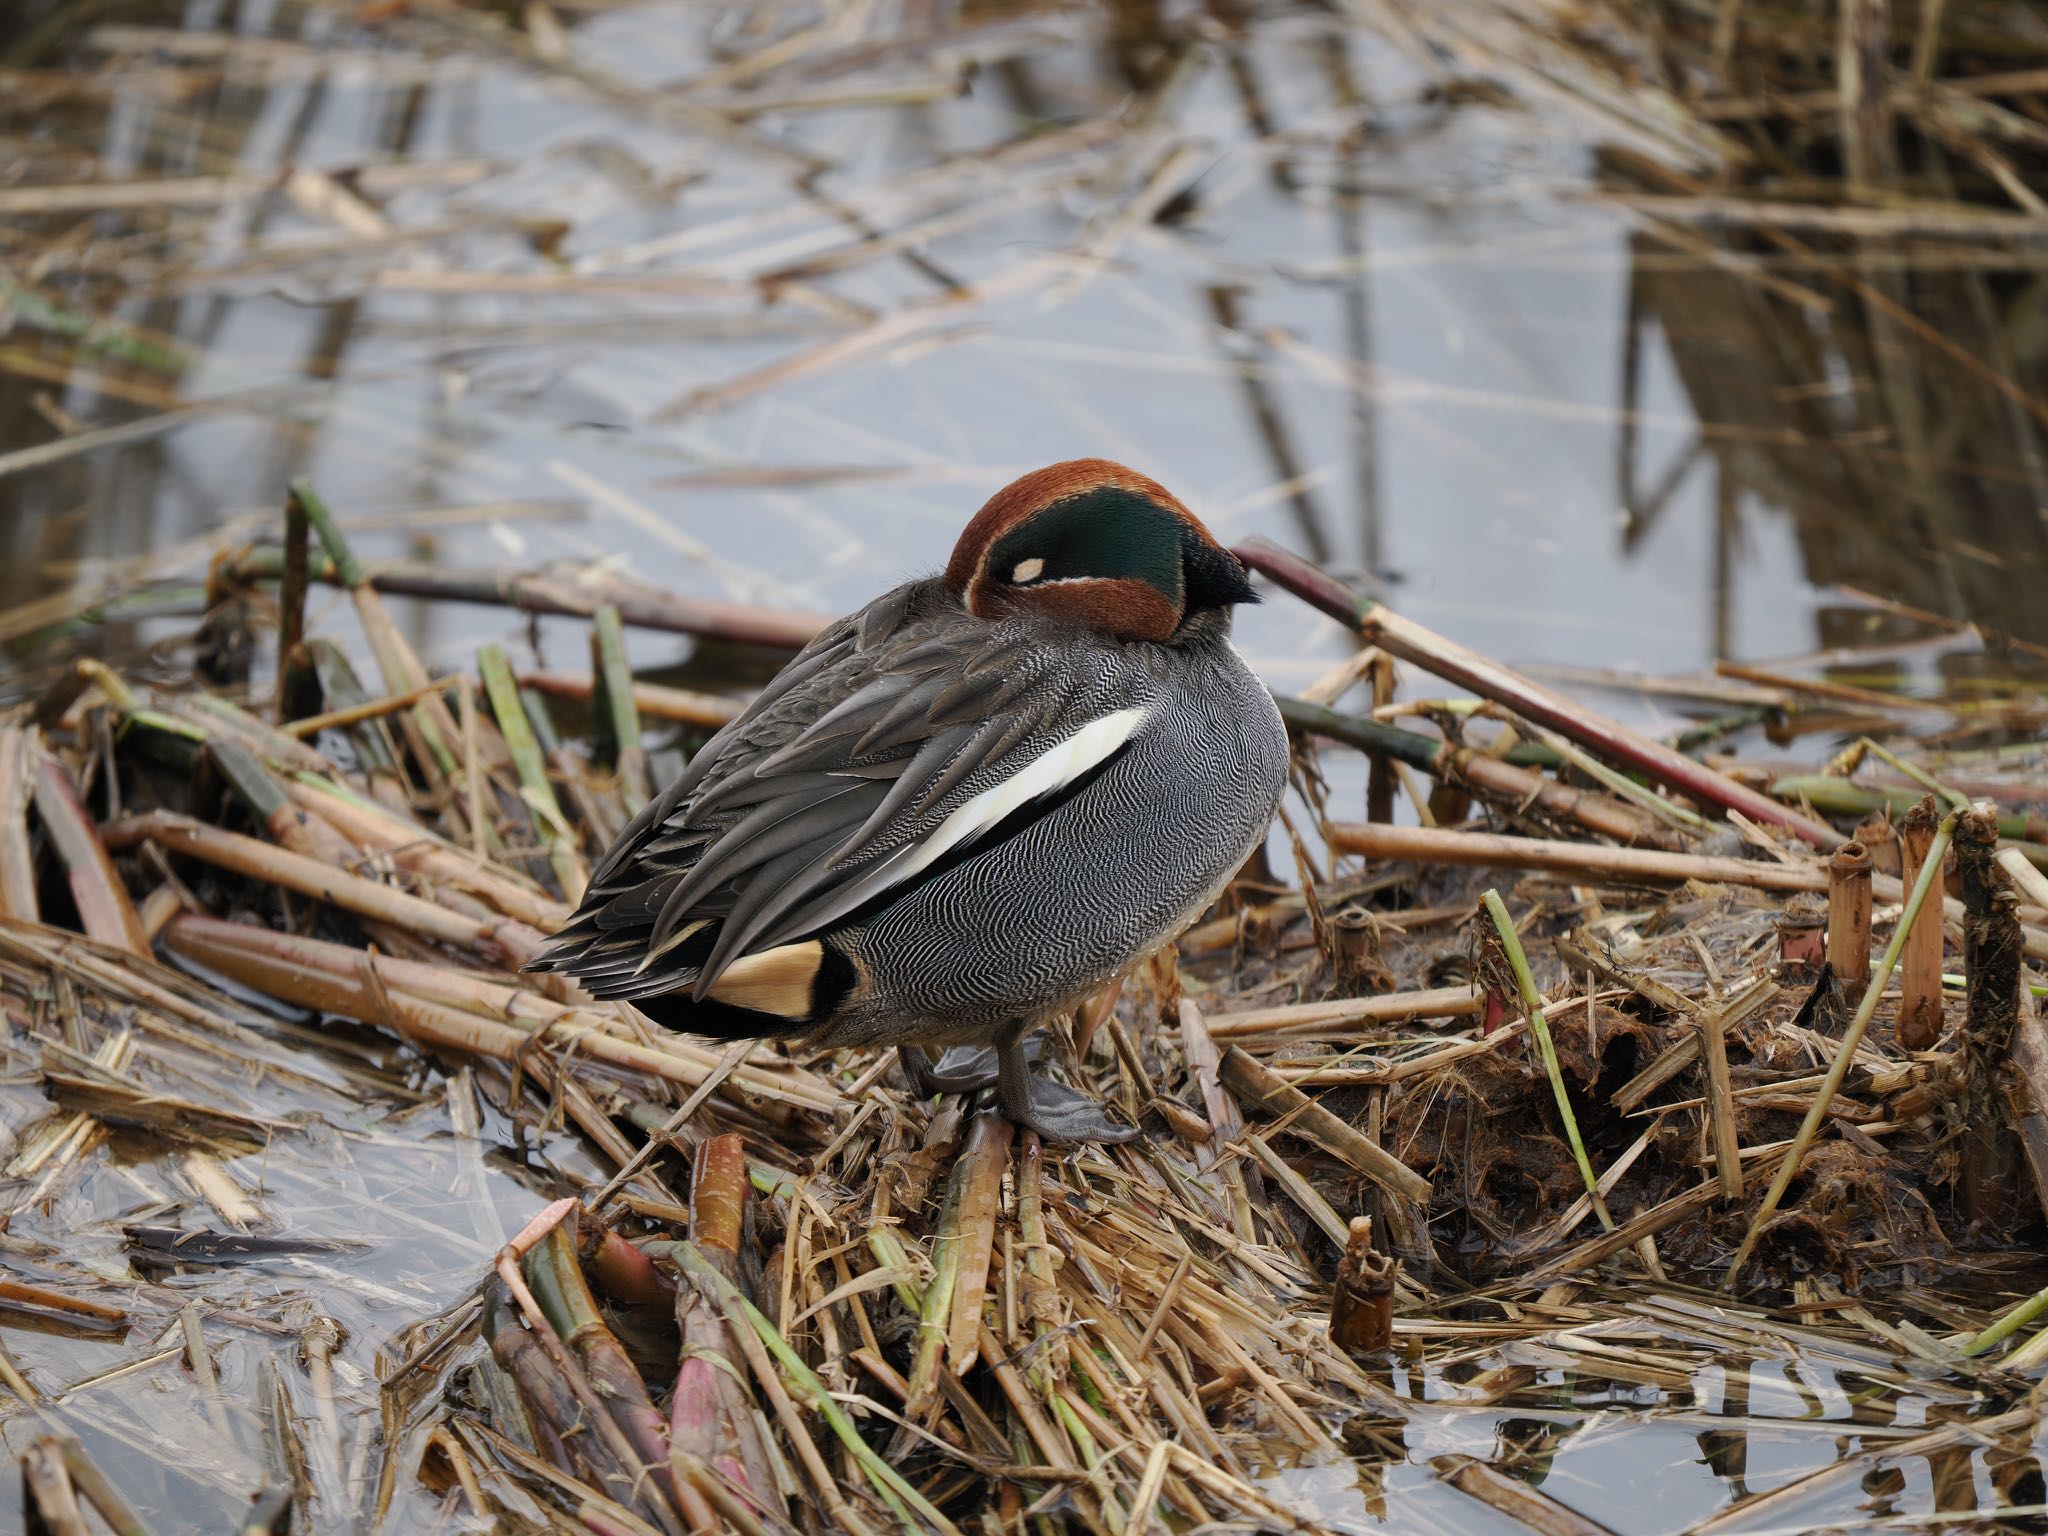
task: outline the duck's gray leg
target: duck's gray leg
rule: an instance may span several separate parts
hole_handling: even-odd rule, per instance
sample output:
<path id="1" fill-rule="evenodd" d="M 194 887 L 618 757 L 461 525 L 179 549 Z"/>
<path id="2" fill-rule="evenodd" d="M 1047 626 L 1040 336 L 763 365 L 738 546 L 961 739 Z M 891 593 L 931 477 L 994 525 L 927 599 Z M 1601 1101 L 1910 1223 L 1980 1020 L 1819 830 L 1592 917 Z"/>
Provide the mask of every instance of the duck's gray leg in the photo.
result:
<path id="1" fill-rule="evenodd" d="M 964 1094 L 996 1086 L 999 1076 L 998 1052 L 990 1047 L 956 1046 L 947 1050 L 935 1060 L 927 1048 L 915 1044 L 897 1047 L 899 1060 L 917 1098 L 925 1098 L 944 1093 Z M 1042 1040 L 1034 1036 L 1025 1047 L 1028 1060 L 1035 1062 L 1042 1052 Z"/>
<path id="2" fill-rule="evenodd" d="M 1024 1039 L 1028 1026 L 1014 1025 L 1005 1031 L 996 1048 L 998 1064 L 997 1097 L 1002 1114 L 1015 1125 L 1036 1131 L 1047 1142 L 1123 1142 L 1138 1136 L 1138 1128 L 1111 1120 L 1096 1101 L 1064 1085 L 1031 1074 Z"/>

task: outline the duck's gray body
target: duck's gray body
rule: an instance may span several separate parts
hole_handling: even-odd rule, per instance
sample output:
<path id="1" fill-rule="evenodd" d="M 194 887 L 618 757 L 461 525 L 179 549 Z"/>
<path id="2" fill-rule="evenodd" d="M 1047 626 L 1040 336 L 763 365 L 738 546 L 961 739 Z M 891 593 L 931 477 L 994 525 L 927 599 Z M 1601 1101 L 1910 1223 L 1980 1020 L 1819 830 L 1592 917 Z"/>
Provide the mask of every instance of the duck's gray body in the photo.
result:
<path id="1" fill-rule="evenodd" d="M 986 621 L 936 579 L 906 583 L 820 635 L 621 837 L 543 963 L 580 977 L 596 996 L 630 998 L 674 1028 L 724 1036 L 806 1036 L 823 1045 L 975 1041 L 1057 1013 L 1175 936 L 1202 912 L 1265 834 L 1286 782 L 1287 738 L 1272 700 L 1229 642 L 1227 607 L 1192 613 L 1171 642 L 1127 641 L 1034 613 Z"/>
<path id="2" fill-rule="evenodd" d="M 1174 648 L 1077 635 L 1062 649 L 1056 675 L 1069 683 L 1085 677 L 1081 706 L 1061 718 L 1097 719 L 1132 706 L 1147 710 L 1124 750 L 1084 788 L 1003 841 L 919 887 L 881 914 L 851 943 L 855 951 L 900 957 L 877 981 L 875 997 L 833 1025 L 825 1038 L 845 1044 L 947 1043 L 985 1037 L 991 1028 L 1022 1017 L 1035 1021 L 1060 1012 L 1178 935 L 1205 910 L 1265 835 L 1285 785 L 1286 735 L 1271 697 L 1228 642 L 1223 614 L 1216 613 L 1214 634 Z"/>

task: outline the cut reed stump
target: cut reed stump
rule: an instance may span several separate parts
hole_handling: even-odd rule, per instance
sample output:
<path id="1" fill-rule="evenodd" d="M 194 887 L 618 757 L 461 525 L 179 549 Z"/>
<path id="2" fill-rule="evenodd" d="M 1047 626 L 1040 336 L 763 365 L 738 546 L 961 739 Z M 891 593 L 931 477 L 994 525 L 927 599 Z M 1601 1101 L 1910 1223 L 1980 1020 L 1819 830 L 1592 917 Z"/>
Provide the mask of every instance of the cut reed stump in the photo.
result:
<path id="1" fill-rule="evenodd" d="M 1939 905 L 1922 908 L 1908 934 L 1900 965 L 1901 995 L 1896 1026 L 1898 1043 L 1905 1050 L 1928 1050 L 1939 1037 L 1943 1026 L 1943 914 Z M 1921 799 L 1905 817 L 1901 830 L 1904 880 L 1910 885 L 1918 882 L 1934 841 L 1937 818 L 1934 797 L 1930 794 Z"/>

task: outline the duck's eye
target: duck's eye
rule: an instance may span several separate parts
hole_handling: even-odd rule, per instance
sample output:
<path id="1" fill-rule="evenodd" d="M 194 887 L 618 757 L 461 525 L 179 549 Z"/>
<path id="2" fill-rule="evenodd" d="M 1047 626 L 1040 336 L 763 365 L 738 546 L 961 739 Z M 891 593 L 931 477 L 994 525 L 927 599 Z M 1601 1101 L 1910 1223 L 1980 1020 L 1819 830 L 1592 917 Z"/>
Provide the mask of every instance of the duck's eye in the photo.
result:
<path id="1" fill-rule="evenodd" d="M 1026 584 L 1040 577 L 1045 569 L 1045 560 L 1040 557 L 1031 557 L 1020 562 L 1015 566 L 1011 574 L 1012 584 Z"/>

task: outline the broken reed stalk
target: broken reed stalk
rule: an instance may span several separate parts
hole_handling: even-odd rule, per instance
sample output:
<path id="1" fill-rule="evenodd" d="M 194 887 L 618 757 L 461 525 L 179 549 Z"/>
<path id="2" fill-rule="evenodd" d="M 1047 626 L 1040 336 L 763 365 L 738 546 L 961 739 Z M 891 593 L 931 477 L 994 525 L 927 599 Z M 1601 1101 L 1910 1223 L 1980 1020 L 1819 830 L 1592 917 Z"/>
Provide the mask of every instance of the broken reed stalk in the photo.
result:
<path id="1" fill-rule="evenodd" d="M 590 619 L 603 603 L 617 608 L 623 621 L 636 627 L 790 651 L 801 649 L 832 620 L 827 617 L 689 597 L 624 579 L 600 566 L 532 571 L 503 568 L 461 570 L 426 561 L 388 561 L 351 579 L 345 567 L 329 558 L 314 561 L 309 574 L 314 581 L 354 588 L 358 579 L 380 594 L 508 607 L 527 613 Z M 254 547 L 241 553 L 228 565 L 231 576 L 241 581 L 277 579 L 283 567 L 282 551 Z"/>
<path id="2" fill-rule="evenodd" d="M 1690 880 L 1741 885 L 1782 892 L 1825 891 L 1827 877 L 1821 868 L 1718 856 L 1688 854 L 1390 824 L 1332 822 L 1327 829 L 1332 846 L 1339 852 L 1363 854 L 1368 858 L 1547 870 L 1583 878 L 1675 884 Z"/>
<path id="3" fill-rule="evenodd" d="M 153 841 L 169 852 L 186 855 L 259 881 L 270 883 L 430 939 L 464 948 L 486 947 L 494 926 L 436 903 L 273 845 L 171 812 L 154 811 L 108 824 L 104 832 L 109 847 L 123 850 Z"/>
<path id="4" fill-rule="evenodd" d="M 35 867 L 27 821 L 35 792 L 35 759 L 40 739 L 31 726 L 0 725 L 0 913 L 29 922 L 40 920 L 40 910 Z"/>
<path id="5" fill-rule="evenodd" d="M 619 776 L 621 797 L 629 813 L 637 813 L 652 796 L 645 750 L 641 744 L 640 720 L 627 661 L 619 611 L 608 603 L 597 608 L 591 636 L 592 670 L 595 681 L 592 698 L 596 716 L 596 738 L 600 761 L 614 766 Z"/>
<path id="6" fill-rule="evenodd" d="M 581 1270 L 573 1228 L 578 1217 L 574 1212 L 553 1228 L 526 1254 L 521 1268 L 545 1318 L 582 1369 L 646 1472 L 672 1501 L 676 1493 L 668 1465 L 667 1423 L 653 1407 L 637 1368 L 605 1322 Z"/>
<path id="7" fill-rule="evenodd" d="M 56 757 L 42 754 L 35 763 L 33 802 L 63 868 L 83 930 L 88 936 L 147 957 L 151 948 L 135 907 L 109 856 L 109 845 L 86 810 L 68 771 Z"/>
<path id="8" fill-rule="evenodd" d="M 863 1439 L 850 1417 L 768 1318 L 688 1242 L 669 1245 L 676 1262 L 694 1286 L 725 1313 L 764 1388 L 775 1379 L 774 1365 L 780 1365 L 794 1391 L 824 1420 L 877 1493 L 905 1527 L 911 1525 L 910 1510 L 944 1536 L 961 1536 L 957 1528 Z M 837 1486 L 820 1461 L 812 1473 L 815 1479 L 822 1473 L 821 1494 L 840 1528 L 862 1534 L 870 1529 L 836 1491 Z M 801 1456 L 807 1449 L 816 1454 L 809 1436 L 798 1422 L 790 1438 Z"/>
<path id="9" fill-rule="evenodd" d="M 716 729 L 735 719 L 745 706 L 742 700 L 635 680 L 630 691 L 640 715 Z M 591 699 L 599 681 L 594 675 L 546 671 L 522 671 L 517 675 L 520 689 L 545 696 L 582 700 Z"/>
<path id="10" fill-rule="evenodd" d="M 494 841 L 489 809 L 463 788 L 458 748 L 464 734 L 443 698 L 430 688 L 426 670 L 392 618 L 330 510 L 308 480 L 292 481 L 290 495 L 302 508 L 332 562 L 340 584 L 348 588 L 363 632 L 375 657 L 388 692 L 428 689 L 402 717 L 416 763 L 436 788 L 447 788 L 458 796 L 463 835 Z"/>
<path id="11" fill-rule="evenodd" d="M 1944 931 L 1940 905 L 1915 918 L 1907 937 L 1901 967 L 1901 999 L 1895 1028 L 1901 1049 L 1918 1051 L 1932 1048 L 1944 1025 L 1942 979 Z M 1934 797 L 1929 793 L 1908 812 L 1901 827 L 1903 877 L 1914 884 L 1931 856 L 1935 861 L 1935 874 L 1938 879 L 1940 853 L 1933 853 L 1936 822 Z"/>
<path id="12" fill-rule="evenodd" d="M 1989 1231 L 2012 1224 L 2016 1141 L 2002 1111 L 1998 1084 L 2011 1059 L 2021 1019 L 2023 987 L 2022 938 L 2015 897 L 1994 858 L 1999 833 L 1987 808 L 1961 811 L 1954 837 L 1955 862 L 1964 904 L 1963 946 L 1967 1007 L 1953 1064 L 1961 1067 L 1962 1191 L 1964 1208 L 1971 1222 Z"/>
<path id="13" fill-rule="evenodd" d="M 525 800 L 548 849 L 549 861 L 567 903 L 579 903 L 587 881 L 587 873 L 577 847 L 576 834 L 562 813 L 547 772 L 546 763 L 527 716 L 526 709 L 503 649 L 491 644 L 478 651 L 479 669 L 493 714 L 510 756 Z"/>
<path id="14" fill-rule="evenodd" d="M 1939 823 L 1894 932 L 1860 1005 L 1844 1033 L 1828 1071 L 1724 1275 L 1721 1287 L 1731 1289 L 1748 1259 L 1768 1218 L 1773 1214 L 1828 1113 L 1905 946 L 1909 932 L 1927 903 L 1960 814 L 1951 810 Z"/>
<path id="15" fill-rule="evenodd" d="M 602 1016 L 541 997 L 511 981 L 483 982 L 449 966 L 420 964 L 245 924 L 186 914 L 167 924 L 163 939 L 171 952 L 278 999 L 390 1030 L 421 1043 L 531 1065 L 536 1046 L 555 1043 L 616 1067 L 697 1089 L 719 1069 L 713 1055 L 678 1037 L 655 1034 L 656 1046 L 599 1028 Z M 800 1068 L 775 1070 L 740 1067 L 727 1080 L 738 1095 L 829 1114 L 841 1103 L 834 1090 Z"/>
<path id="16" fill-rule="evenodd" d="M 1859 1003 L 1869 981 L 1871 906 L 1871 859 L 1862 842 L 1852 841 L 1837 849 L 1829 866 L 1827 959 L 1836 983 L 1850 1008 Z"/>
<path id="17" fill-rule="evenodd" d="M 1370 1217 L 1355 1217 L 1350 1221 L 1344 1254 L 1339 1264 L 1329 1320 L 1330 1342 L 1351 1354 L 1376 1354 L 1390 1345 L 1394 1291 L 1394 1263 L 1390 1256 L 1377 1253 L 1371 1248 L 1372 1224 Z"/>
<path id="18" fill-rule="evenodd" d="M 1973 1358 L 1990 1350 L 2048 1310 L 2048 1287 L 2044 1287 L 2007 1311 L 1961 1346 L 1960 1353 L 1966 1358 Z"/>
<path id="19" fill-rule="evenodd" d="M 1537 1041 L 1542 1061 L 1576 1162 L 1598 1219 L 1606 1231 L 1614 1231 L 1614 1222 L 1599 1191 L 1599 1181 L 1591 1165 L 1569 1099 L 1562 1072 L 1543 1012 L 1541 997 L 1511 917 L 1496 890 L 1488 888 L 1481 900 L 1501 943 L 1502 949 L 1516 980 L 1523 1012 Z"/>
<path id="20" fill-rule="evenodd" d="M 1570 787 L 1530 767 L 1369 719 L 1350 716 L 1307 701 L 1275 695 L 1283 720 L 1293 730 L 1324 736 L 1372 753 L 1375 761 L 1391 761 L 1426 771 L 1445 784 L 1466 786 L 1488 800 L 1522 814 L 1535 813 L 1572 822 L 1597 835 L 1612 838 L 1626 845 L 1644 844 L 1673 851 L 1685 847 L 1684 838 L 1641 811 L 1609 796 Z"/>
<path id="21" fill-rule="evenodd" d="M 990 1275 L 1003 1179 L 1008 1167 L 1014 1127 L 992 1108 L 977 1115 L 959 1162 L 967 1167 L 958 1213 L 960 1251 L 954 1263 L 955 1288 L 943 1366 L 958 1380 L 978 1362 L 979 1332 Z M 943 1227 L 935 1242 L 946 1237 Z"/>
<path id="22" fill-rule="evenodd" d="M 1234 552 L 1246 563 L 1391 654 L 1464 686 L 1568 737 L 1620 766 L 1638 770 L 1665 786 L 1702 803 L 1740 812 L 1754 821 L 1783 828 L 1816 847 L 1829 850 L 1843 840 L 1839 833 L 1691 759 L 1532 681 L 1349 590 L 1308 563 L 1261 536 L 1237 546 Z"/>
<path id="23" fill-rule="evenodd" d="M 778 1519 L 786 1514 L 775 1464 L 763 1442 L 729 1325 L 721 1311 L 689 1285 L 676 1286 L 673 1305 L 683 1347 L 673 1390 L 670 1423 L 671 1454 L 691 1455 L 711 1464 L 733 1487 Z M 737 1282 L 742 1272 L 742 1248 L 749 1183 L 742 1138 L 729 1132 L 699 1143 L 692 1155 L 689 1236 L 707 1262 L 729 1281 Z"/>
<path id="24" fill-rule="evenodd" d="M 1883 811 L 1902 818 L 1928 788 L 1893 784 L 1870 786 L 1834 774 L 1786 775 L 1771 782 L 1771 794 L 1789 801 L 1803 802 L 1827 814 L 1864 817 Z M 1999 812 L 1997 821 L 2002 835 L 2017 840 L 2048 841 L 2048 817 L 2038 812 Z M 1955 792 L 1942 790 L 1942 799 Z"/>
<path id="25" fill-rule="evenodd" d="M 304 504 L 296 494 L 288 493 L 286 500 L 282 579 L 279 598 L 279 633 L 277 645 L 280 679 L 274 703 L 274 714 L 281 725 L 286 719 L 286 691 L 282 682 L 284 671 L 292 662 L 304 637 L 304 624 L 308 582 L 308 547 L 310 531 Z"/>
<path id="26" fill-rule="evenodd" d="M 1708 1110 L 1717 1179 L 1724 1201 L 1741 1199 L 1744 1189 L 1732 1080 L 1726 1050 L 1726 1031 L 1730 1020 L 1746 1011 L 1746 993 L 1719 1010 L 1700 1012 L 1694 1020 L 1702 1059 L 1706 1067 Z M 1762 981 L 1761 985 L 1775 990 L 1775 985 Z"/>
<path id="27" fill-rule="evenodd" d="M 2032 864 L 2021 850 L 2010 848 L 2000 848 L 1995 858 L 2020 895 L 2028 902 L 2037 907 L 2048 909 L 2048 877 Z"/>
<path id="28" fill-rule="evenodd" d="M 1686 854 L 1412 826 L 1333 822 L 1325 827 L 1331 846 L 1339 852 L 1361 854 L 1370 859 L 1459 864 L 1511 869 L 1533 869 L 1619 883 L 1676 884 L 1691 880 L 1782 892 L 1826 892 L 1829 877 L 1824 866 Z M 2029 926 L 2023 930 L 2026 957 L 2038 961 L 2048 960 L 2048 931 Z M 1873 897 L 1885 901 L 1902 900 L 1907 891 L 1899 879 L 1872 874 Z M 1941 909 L 1945 918 L 1960 921 L 1964 911 L 1959 900 L 1944 898 Z"/>
<path id="29" fill-rule="evenodd" d="M 1290 1133 L 1313 1142 L 1375 1183 L 1391 1196 L 1415 1202 L 1426 1210 L 1433 1194 L 1430 1181 L 1412 1170 L 1357 1129 L 1248 1054 L 1241 1046 L 1232 1045 L 1224 1052 L 1220 1067 L 1221 1082 L 1248 1102 L 1281 1120 Z"/>

